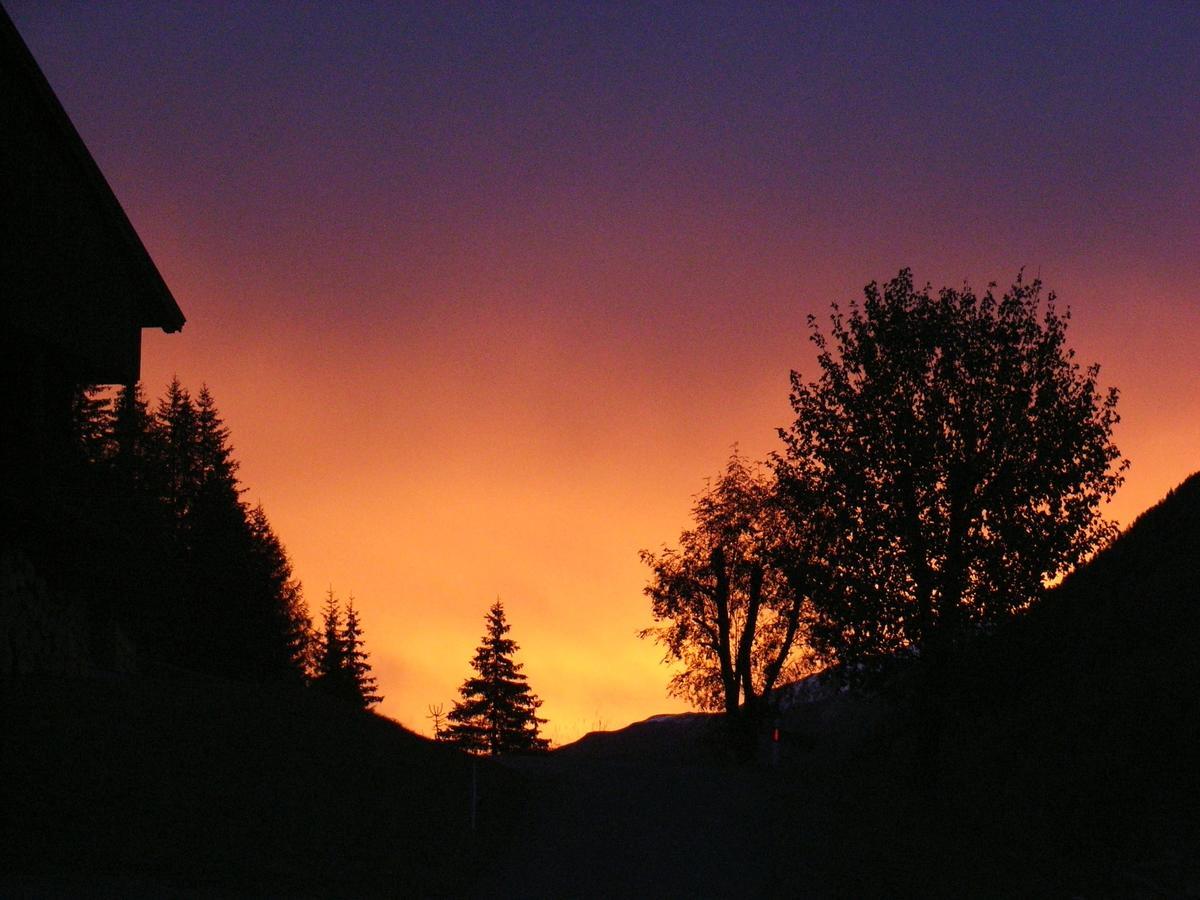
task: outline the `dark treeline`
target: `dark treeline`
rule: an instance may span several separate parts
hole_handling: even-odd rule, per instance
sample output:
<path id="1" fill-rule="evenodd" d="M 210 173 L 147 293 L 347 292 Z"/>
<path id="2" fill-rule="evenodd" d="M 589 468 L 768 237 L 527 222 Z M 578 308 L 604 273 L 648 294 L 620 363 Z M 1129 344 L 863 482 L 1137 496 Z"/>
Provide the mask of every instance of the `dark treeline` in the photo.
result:
<path id="1" fill-rule="evenodd" d="M 166 666 L 250 681 L 310 682 L 363 708 L 376 701 L 359 617 L 351 602 L 343 617 L 331 592 L 333 631 L 314 632 L 300 582 L 261 505 L 244 500 L 229 431 L 206 385 L 194 397 L 176 378 L 152 407 L 138 385 L 120 388 L 114 395 L 97 388 L 80 388 L 75 401 L 73 452 L 64 481 L 80 522 L 90 523 L 87 536 L 74 551 L 74 567 L 97 576 L 85 591 L 95 632 L 116 627 L 135 645 L 138 667 Z"/>

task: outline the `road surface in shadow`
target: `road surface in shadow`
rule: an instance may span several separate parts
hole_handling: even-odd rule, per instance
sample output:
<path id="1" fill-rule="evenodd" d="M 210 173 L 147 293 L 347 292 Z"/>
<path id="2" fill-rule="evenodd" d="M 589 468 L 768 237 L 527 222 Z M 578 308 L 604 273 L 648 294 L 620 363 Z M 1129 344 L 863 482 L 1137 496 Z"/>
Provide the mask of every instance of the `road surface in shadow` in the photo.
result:
<path id="1" fill-rule="evenodd" d="M 767 768 L 600 759 L 554 754 L 543 757 L 513 758 L 504 762 L 529 778 L 531 794 L 508 851 L 480 885 L 480 895 L 492 897 L 759 897 L 804 895 L 800 870 L 783 844 L 779 825 L 791 804 L 778 771 Z"/>

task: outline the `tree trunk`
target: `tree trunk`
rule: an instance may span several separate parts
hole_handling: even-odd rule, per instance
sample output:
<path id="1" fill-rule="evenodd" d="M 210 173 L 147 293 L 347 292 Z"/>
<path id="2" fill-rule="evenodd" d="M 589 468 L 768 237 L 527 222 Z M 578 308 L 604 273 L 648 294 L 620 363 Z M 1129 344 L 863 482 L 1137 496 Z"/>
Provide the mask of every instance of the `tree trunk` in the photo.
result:
<path id="1" fill-rule="evenodd" d="M 789 576 L 789 583 L 793 592 L 793 602 L 788 614 L 787 627 L 784 639 L 775 658 L 765 668 L 762 698 L 768 698 L 781 672 L 782 667 L 788 656 L 797 634 L 804 600 L 804 594 L 792 581 Z"/>
<path id="2" fill-rule="evenodd" d="M 718 632 L 718 655 L 720 664 L 726 713 L 733 718 L 737 716 L 739 686 L 733 664 L 731 649 L 731 628 L 729 612 L 730 587 L 724 552 L 718 547 L 712 551 L 711 563 L 716 577 L 716 589 L 714 595 L 717 616 Z"/>
<path id="3" fill-rule="evenodd" d="M 763 570 L 762 565 L 757 565 L 752 569 L 746 618 L 739 642 L 735 668 L 742 685 L 743 702 L 749 711 L 754 702 L 755 694 L 753 682 L 753 661 L 752 657 L 753 645 L 762 598 Z"/>

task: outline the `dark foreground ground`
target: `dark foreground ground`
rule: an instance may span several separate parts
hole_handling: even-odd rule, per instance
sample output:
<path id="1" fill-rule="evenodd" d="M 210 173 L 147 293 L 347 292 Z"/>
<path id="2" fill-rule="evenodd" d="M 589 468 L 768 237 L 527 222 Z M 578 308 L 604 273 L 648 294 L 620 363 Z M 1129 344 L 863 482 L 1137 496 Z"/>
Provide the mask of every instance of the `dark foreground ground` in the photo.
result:
<path id="1" fill-rule="evenodd" d="M 774 776 L 764 770 L 551 758 L 513 762 L 535 784 L 522 829 L 508 854 L 481 878 L 480 895 L 500 897 L 696 897 L 789 896 L 797 893 L 792 874 L 776 870 L 781 819 L 790 812 Z"/>
<path id="2" fill-rule="evenodd" d="M 529 798 L 507 851 L 480 875 L 479 895 L 501 897 L 1200 897 L 1200 783 L 1193 760 L 1196 726 L 1165 736 L 1147 722 L 1139 739 L 1136 722 L 1106 719 L 1108 745 L 1082 730 L 1035 748 L 1025 742 L 1038 734 L 1001 735 L 960 720 L 947 722 L 935 772 L 919 764 L 917 752 L 926 746 L 904 713 L 880 715 L 880 702 L 837 697 L 804 715 L 827 718 L 815 744 L 793 732 L 777 768 L 765 754 L 753 764 L 736 766 L 713 754 L 713 741 L 661 727 L 658 754 L 644 733 L 628 736 L 645 754 L 639 762 L 620 751 L 621 741 L 565 749 L 547 758 L 508 762 L 528 778 Z M 1055 719 L 1036 716 L 1044 729 L 1052 732 Z M 1052 715 L 1062 710 L 1050 704 L 1042 712 Z"/>
<path id="3" fill-rule="evenodd" d="M 480 805 L 476 831 L 470 825 L 471 764 L 461 754 L 416 736 L 386 719 L 354 712 L 306 691 L 263 688 L 197 677 L 92 677 L 70 679 L 10 678 L 0 681 L 0 897 L 457 896 L 472 895 L 482 860 L 491 858 L 500 812 L 520 804 L 519 778 L 497 767 L 480 765 L 476 775 L 488 803 Z"/>
<path id="4" fill-rule="evenodd" d="M 713 719 L 695 716 L 653 721 L 590 737 L 543 758 L 477 763 L 376 716 L 355 713 L 317 695 L 186 675 L 0 679 L 0 897 L 238 897 L 927 897 L 1200 898 L 1200 476 L 1190 479 L 1030 614 L 971 644 L 936 674 L 903 664 L 871 692 L 818 691 L 785 715 L 780 763 L 732 764 Z M 470 814 L 472 771 L 479 791 L 475 829 Z"/>
<path id="5" fill-rule="evenodd" d="M 829 696 L 788 716 L 779 765 L 765 752 L 752 764 L 732 764 L 714 719 L 689 716 L 590 737 L 548 756 L 474 764 L 479 801 L 474 832 L 470 822 L 471 760 L 375 716 L 357 715 L 303 692 L 260 689 L 208 679 L 93 678 L 4 680 L 0 716 L 0 897 L 423 897 L 1200 897 L 1200 787 L 1193 752 L 1200 741 L 1194 701 L 1169 714 L 1148 702 L 1149 718 L 1096 705 L 1094 718 L 1063 705 L 1062 691 L 1028 689 L 999 704 L 986 697 L 988 716 L 961 705 L 946 726 L 936 777 L 917 764 L 921 743 L 908 715 L 888 699 Z M 1182 689 L 1171 704 L 1196 694 Z"/>

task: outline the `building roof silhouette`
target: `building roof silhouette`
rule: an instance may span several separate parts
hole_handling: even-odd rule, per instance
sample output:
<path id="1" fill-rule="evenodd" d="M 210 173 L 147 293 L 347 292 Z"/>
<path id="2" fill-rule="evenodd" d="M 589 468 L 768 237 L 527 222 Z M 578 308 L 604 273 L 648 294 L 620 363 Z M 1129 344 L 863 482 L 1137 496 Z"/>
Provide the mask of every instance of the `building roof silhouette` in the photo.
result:
<path id="1" fill-rule="evenodd" d="M 0 182 L 0 326 L 18 340 L 37 344 L 74 383 L 130 383 L 139 377 L 141 329 L 155 327 L 171 333 L 181 329 L 186 319 L 112 190 L 6 12 L 0 7 Z"/>

